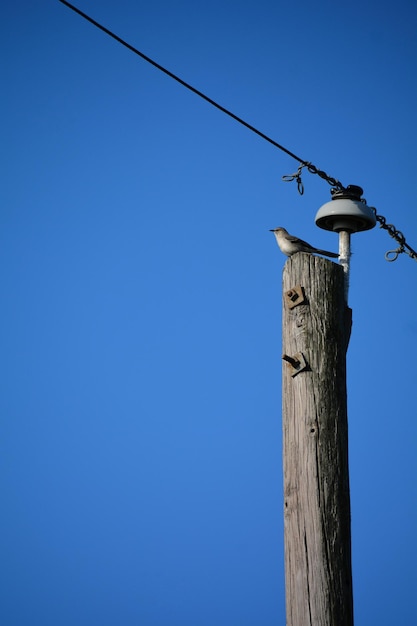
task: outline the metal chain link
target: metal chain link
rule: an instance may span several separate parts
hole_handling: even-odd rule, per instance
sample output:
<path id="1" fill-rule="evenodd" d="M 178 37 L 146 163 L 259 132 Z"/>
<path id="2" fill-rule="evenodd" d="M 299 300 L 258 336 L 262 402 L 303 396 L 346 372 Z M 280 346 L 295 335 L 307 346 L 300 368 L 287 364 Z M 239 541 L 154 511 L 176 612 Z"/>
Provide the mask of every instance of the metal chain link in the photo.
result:
<path id="1" fill-rule="evenodd" d="M 402 232 L 396 229 L 394 225 L 386 223 L 386 219 L 384 216 L 378 215 L 375 208 L 371 207 L 374 213 L 376 219 L 379 223 L 380 227 L 388 231 L 389 235 L 398 243 L 400 244 L 398 248 L 386 252 L 385 257 L 386 261 L 392 262 L 396 260 L 401 253 L 406 253 L 415 260 L 417 260 L 417 252 L 410 247 L 406 242 L 405 237 Z"/>
<path id="2" fill-rule="evenodd" d="M 325 180 L 333 187 L 340 190 L 345 190 L 345 188 L 341 182 L 336 179 L 331 177 L 311 163 L 306 163 L 307 168 L 310 173 L 317 174 L 321 178 Z"/>

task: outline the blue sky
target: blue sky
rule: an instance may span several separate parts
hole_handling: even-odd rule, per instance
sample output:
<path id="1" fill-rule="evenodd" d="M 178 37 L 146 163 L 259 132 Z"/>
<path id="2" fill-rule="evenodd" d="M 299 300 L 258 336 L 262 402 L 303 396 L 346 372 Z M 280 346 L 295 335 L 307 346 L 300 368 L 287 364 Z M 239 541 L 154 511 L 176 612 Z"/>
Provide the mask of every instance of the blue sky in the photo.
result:
<path id="1" fill-rule="evenodd" d="M 2 96 L 1 335 L 1 618 L 6 626 L 116 626 L 279 626 L 285 624 L 281 444 L 281 275 L 285 260 L 268 229 L 281 225 L 317 246 L 337 250 L 337 236 L 315 227 L 314 214 L 330 197 L 328 183 L 305 173 L 305 195 L 280 178 L 297 170 L 297 163 L 154 69 L 56 1 L 4 3 L 1 22 Z M 416 249 L 417 9 L 413 2 L 377 3 L 284 2 L 79 0 L 78 7 L 202 91 L 343 183 L 362 185 L 367 202 L 405 234 L 408 243 Z M 348 391 L 355 626 L 411 626 L 416 620 L 417 549 L 416 452 L 416 263 L 406 255 L 388 264 L 383 255 L 397 244 L 380 228 L 354 235 L 350 298 L 354 329 L 348 352 Z"/>

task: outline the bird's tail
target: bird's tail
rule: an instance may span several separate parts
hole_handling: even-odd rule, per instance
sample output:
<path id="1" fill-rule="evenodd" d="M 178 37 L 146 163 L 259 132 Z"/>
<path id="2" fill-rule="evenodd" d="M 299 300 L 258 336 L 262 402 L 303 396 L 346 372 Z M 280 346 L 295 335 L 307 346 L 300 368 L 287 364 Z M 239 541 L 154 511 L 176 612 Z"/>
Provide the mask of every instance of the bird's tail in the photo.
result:
<path id="1" fill-rule="evenodd" d="M 315 253 L 333 258 L 338 258 L 339 256 L 339 254 L 327 251 L 315 249 Z"/>

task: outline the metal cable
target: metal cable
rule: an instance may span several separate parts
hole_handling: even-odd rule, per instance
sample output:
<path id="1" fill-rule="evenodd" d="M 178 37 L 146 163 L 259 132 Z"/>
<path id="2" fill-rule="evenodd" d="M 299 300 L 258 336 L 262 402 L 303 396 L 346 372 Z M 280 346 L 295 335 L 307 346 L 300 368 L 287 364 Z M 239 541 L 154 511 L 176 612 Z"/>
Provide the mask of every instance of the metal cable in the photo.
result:
<path id="1" fill-rule="evenodd" d="M 99 23 L 65 0 L 58 0 L 62 3 L 67 6 L 104 32 L 127 48 L 158 69 L 209 103 L 270 143 L 301 163 L 306 163 L 302 159 L 289 150 L 230 111 L 176 75 L 146 55 Z"/>

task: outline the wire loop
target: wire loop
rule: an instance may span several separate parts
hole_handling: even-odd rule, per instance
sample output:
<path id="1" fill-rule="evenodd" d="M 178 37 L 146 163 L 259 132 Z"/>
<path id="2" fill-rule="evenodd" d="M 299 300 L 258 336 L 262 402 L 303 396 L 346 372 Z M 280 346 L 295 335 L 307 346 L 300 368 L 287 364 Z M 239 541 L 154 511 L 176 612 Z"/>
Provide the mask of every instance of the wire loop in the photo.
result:
<path id="1" fill-rule="evenodd" d="M 300 195 L 303 195 L 304 191 L 304 187 L 301 176 L 301 172 L 303 168 L 307 166 L 307 164 L 301 164 L 298 168 L 297 172 L 291 175 L 286 175 L 282 176 L 282 180 L 285 182 L 291 182 L 295 180 L 296 180 L 297 184 L 297 188 Z"/>
<path id="2" fill-rule="evenodd" d="M 388 251 L 385 253 L 384 257 L 388 262 L 392 262 L 396 260 L 401 253 L 405 252 L 403 246 L 401 246 L 396 249 Z"/>

